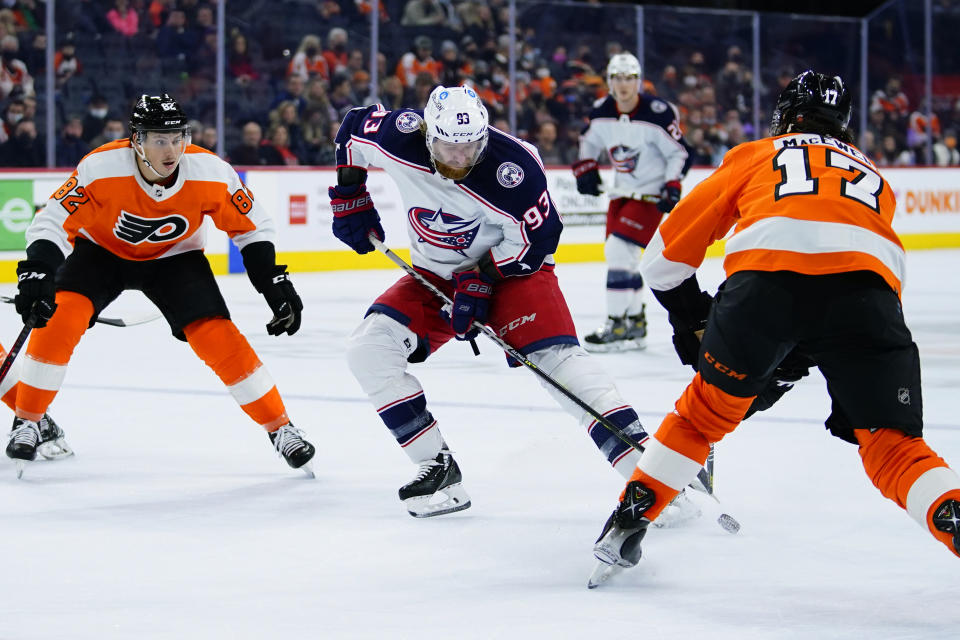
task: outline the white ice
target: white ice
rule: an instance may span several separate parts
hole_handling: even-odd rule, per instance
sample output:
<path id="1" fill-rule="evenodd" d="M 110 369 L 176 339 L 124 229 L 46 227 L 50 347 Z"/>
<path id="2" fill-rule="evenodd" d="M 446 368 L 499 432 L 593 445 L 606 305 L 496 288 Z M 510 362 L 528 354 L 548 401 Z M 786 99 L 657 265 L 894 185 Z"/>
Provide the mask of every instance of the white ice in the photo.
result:
<path id="1" fill-rule="evenodd" d="M 271 338 L 263 330 L 270 311 L 242 275 L 220 279 L 236 321 L 274 375 L 294 420 L 317 446 L 315 481 L 289 469 L 187 345 L 172 339 L 163 321 L 126 329 L 98 326 L 82 340 L 52 411 L 78 455 L 69 461 L 34 463 L 17 482 L 12 464 L 0 456 L 0 639 L 309 638 L 954 638 L 960 625 L 960 561 L 870 485 L 854 447 L 828 435 L 822 425 L 830 406 L 819 374 L 806 379 L 774 408 L 749 420 L 717 447 L 717 493 L 744 528 L 730 537 L 715 524 L 716 511 L 685 528 L 650 532 L 640 565 L 593 592 L 585 587 L 593 563 L 591 547 L 623 484 L 573 420 L 558 409 L 528 370 L 508 370 L 494 345 L 481 339 L 482 355 L 475 359 L 464 344 L 451 343 L 426 364 L 413 367 L 462 469 L 474 507 L 450 516 L 417 521 L 406 514 L 395 492 L 415 471 L 369 406 L 344 363 L 344 339 L 375 296 L 399 276 L 398 270 L 294 275 L 306 307 L 302 331 L 293 337 Z M 960 278 L 960 251 L 910 252 L 904 312 L 922 353 L 927 441 L 945 458 L 960 466 Z M 666 318 L 655 302 L 648 307 L 652 334 L 646 352 L 599 356 L 652 431 L 691 377 L 672 351 Z M 581 335 L 602 323 L 604 268 L 592 265 L 560 265 L 557 271 Z M 139 293 L 124 294 L 104 315 L 139 315 L 150 305 Z M 20 326 L 10 308 L 0 322 L 0 336 L 8 348 Z M 721 277 L 720 261 L 710 260 L 700 282 L 714 287 Z"/>

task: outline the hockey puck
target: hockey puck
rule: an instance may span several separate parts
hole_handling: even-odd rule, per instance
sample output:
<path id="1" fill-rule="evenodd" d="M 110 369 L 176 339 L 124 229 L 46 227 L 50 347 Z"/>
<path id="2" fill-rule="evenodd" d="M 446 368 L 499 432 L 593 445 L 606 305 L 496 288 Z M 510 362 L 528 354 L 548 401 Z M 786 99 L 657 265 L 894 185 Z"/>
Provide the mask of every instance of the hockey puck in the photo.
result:
<path id="1" fill-rule="evenodd" d="M 728 514 L 722 513 L 717 520 L 718 524 L 727 532 L 731 534 L 735 534 L 739 532 L 741 526 L 738 521 Z"/>

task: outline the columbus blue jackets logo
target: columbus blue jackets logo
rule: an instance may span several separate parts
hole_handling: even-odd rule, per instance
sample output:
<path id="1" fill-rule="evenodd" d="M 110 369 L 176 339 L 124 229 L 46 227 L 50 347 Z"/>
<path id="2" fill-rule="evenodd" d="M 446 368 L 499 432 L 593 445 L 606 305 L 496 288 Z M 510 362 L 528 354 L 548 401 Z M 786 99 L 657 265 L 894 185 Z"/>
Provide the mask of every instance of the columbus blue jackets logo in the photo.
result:
<path id="1" fill-rule="evenodd" d="M 143 218 L 122 210 L 120 215 L 114 227 L 114 233 L 116 237 L 132 244 L 139 244 L 146 241 L 154 243 L 167 242 L 183 236 L 189 228 L 189 222 L 181 215 L 172 215 L 161 218 Z"/>
<path id="2" fill-rule="evenodd" d="M 637 165 L 639 153 L 636 149 L 632 149 L 623 145 L 619 145 L 610 149 L 609 153 L 613 166 L 617 172 L 626 173 L 630 173 L 634 171 Z"/>
<path id="3" fill-rule="evenodd" d="M 524 172 L 517 164 L 510 162 L 505 162 L 498 167 L 497 172 L 497 178 L 499 183 L 506 188 L 511 188 L 515 187 L 521 183 L 524 177 Z"/>
<path id="4" fill-rule="evenodd" d="M 471 246 L 480 228 L 480 219 L 474 219 L 466 220 L 455 214 L 442 211 L 442 207 L 435 211 L 420 207 L 414 207 L 409 210 L 408 215 L 409 222 L 421 241 L 436 247 L 463 252 Z"/>
<path id="5" fill-rule="evenodd" d="M 406 111 L 397 116 L 395 123 L 397 129 L 402 133 L 411 133 L 417 131 L 419 131 L 422 123 L 422 119 L 417 113 Z"/>

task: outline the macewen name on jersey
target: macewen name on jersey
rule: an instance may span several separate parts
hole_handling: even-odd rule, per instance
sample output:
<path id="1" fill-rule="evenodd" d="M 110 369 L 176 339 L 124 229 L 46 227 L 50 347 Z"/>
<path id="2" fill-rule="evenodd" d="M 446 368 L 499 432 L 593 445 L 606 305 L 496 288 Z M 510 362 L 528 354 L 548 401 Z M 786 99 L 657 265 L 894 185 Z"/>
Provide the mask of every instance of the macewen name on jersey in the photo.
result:
<path id="1" fill-rule="evenodd" d="M 589 116 L 590 123 L 581 134 L 579 159 L 598 159 L 604 151 L 609 156 L 614 168 L 613 188 L 608 190 L 612 198 L 622 194 L 659 195 L 662 187 L 667 181 L 679 181 L 685 176 L 692 163 L 692 150 L 683 137 L 676 110 L 668 101 L 640 93 L 637 107 L 630 113 L 620 113 L 612 95 L 598 100 Z"/>
<path id="2" fill-rule="evenodd" d="M 343 120 L 336 139 L 338 166 L 381 167 L 395 181 L 403 199 L 413 265 L 447 279 L 454 272 L 472 268 L 487 252 L 502 277 L 529 275 L 551 261 L 563 227 L 562 220 L 548 192 L 545 173 L 536 148 L 491 126 L 486 153 L 465 179 L 456 181 L 444 178 L 433 168 L 421 129 L 424 112 L 406 109 L 387 111 L 380 104 L 352 109 Z"/>

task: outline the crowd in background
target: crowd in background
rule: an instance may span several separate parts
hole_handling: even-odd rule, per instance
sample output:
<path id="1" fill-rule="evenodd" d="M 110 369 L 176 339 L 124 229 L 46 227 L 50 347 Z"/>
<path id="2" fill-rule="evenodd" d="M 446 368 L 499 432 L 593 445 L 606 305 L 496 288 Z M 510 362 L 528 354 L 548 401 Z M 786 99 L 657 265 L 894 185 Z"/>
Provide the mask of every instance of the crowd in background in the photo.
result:
<path id="1" fill-rule="evenodd" d="M 194 120 L 193 142 L 214 151 L 222 134 L 228 159 L 236 165 L 333 165 L 333 137 L 345 112 L 371 100 L 369 38 L 372 6 L 377 6 L 380 29 L 377 97 L 387 108 L 422 107 L 435 84 L 474 86 L 488 107 L 493 125 L 536 144 L 546 165 L 566 165 L 576 160 L 578 137 L 593 103 L 606 94 L 604 67 L 611 54 L 632 49 L 636 38 L 618 23 L 601 25 L 587 19 L 577 26 L 585 39 L 571 42 L 568 24 L 559 24 L 556 12 L 530 11 L 537 19 L 520 18 L 517 39 L 516 129 L 509 125 L 509 70 L 508 3 L 504 0 L 390 0 L 376 4 L 368 0 L 231 0 L 226 22 L 225 131 L 215 129 L 217 28 L 214 5 L 200 0 L 76 0 L 57 4 L 55 71 L 56 166 L 70 167 L 95 146 L 126 136 L 129 107 L 141 92 L 168 91 Z M 694 151 L 694 165 L 716 166 L 731 146 L 765 134 L 769 115 L 760 116 L 761 131 L 753 131 L 753 75 L 741 45 L 733 42 L 702 49 L 690 45 L 644 73 L 644 90 L 673 102 L 679 110 L 683 130 Z M 0 167 L 45 166 L 44 123 L 46 40 L 44 29 L 46 3 L 38 0 L 0 0 Z M 939 165 L 960 165 L 956 141 L 960 120 L 960 95 L 939 99 L 929 123 L 922 103 L 907 92 L 900 77 L 892 73 L 870 99 L 867 130 L 860 134 L 861 147 L 882 166 L 925 164 L 926 130 L 934 133 L 933 162 Z M 766 105 L 800 69 L 782 67 L 763 90 Z"/>

